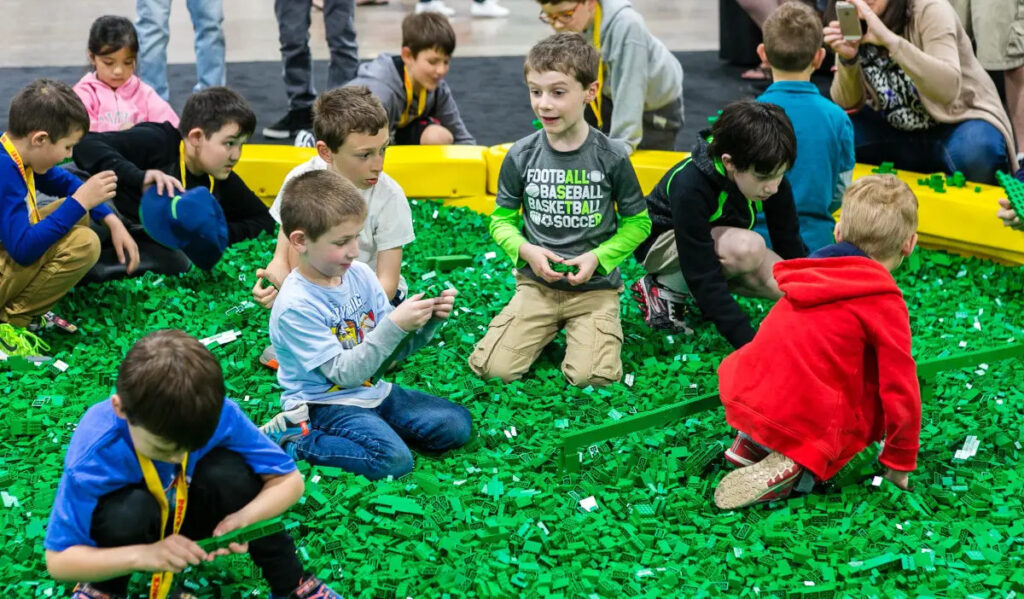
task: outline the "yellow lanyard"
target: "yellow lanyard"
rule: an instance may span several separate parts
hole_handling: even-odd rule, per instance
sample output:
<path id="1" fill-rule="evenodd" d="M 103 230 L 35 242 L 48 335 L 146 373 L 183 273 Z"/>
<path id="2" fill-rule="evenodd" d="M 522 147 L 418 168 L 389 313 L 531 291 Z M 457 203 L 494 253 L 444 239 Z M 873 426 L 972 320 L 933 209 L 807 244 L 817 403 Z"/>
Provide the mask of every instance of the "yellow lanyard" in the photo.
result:
<path id="1" fill-rule="evenodd" d="M 159 505 L 161 514 L 160 539 L 164 539 L 169 513 L 169 504 L 158 474 L 152 460 L 135 451 L 142 471 L 147 488 Z M 181 470 L 177 475 L 174 483 L 176 487 L 176 502 L 172 527 L 172 534 L 178 534 L 182 524 L 187 506 L 187 499 L 188 487 L 186 478 L 188 454 L 186 454 L 181 463 Z M 169 572 L 159 572 L 153 574 L 148 599 L 166 599 L 170 589 L 173 573 Z"/>
<path id="2" fill-rule="evenodd" d="M 603 84 L 605 64 L 602 58 L 599 64 L 598 77 L 597 75 L 598 87 L 597 94 L 594 101 L 589 104 L 596 118 L 597 128 L 601 129 L 603 125 L 603 118 L 601 112 L 603 89 Z M 594 24 L 593 35 L 593 44 L 600 58 L 601 51 L 600 32 L 600 26 L 602 15 L 601 5 L 595 2 L 595 8 L 593 20 Z"/>
<path id="3" fill-rule="evenodd" d="M 413 92 L 413 84 L 408 74 L 407 69 L 403 68 L 403 75 L 406 94 L 406 104 L 398 126 L 402 127 L 406 125 L 415 117 L 424 113 L 427 96 L 426 89 L 421 89 L 419 95 L 417 112 L 414 114 L 410 114 Z"/>
<path id="4" fill-rule="evenodd" d="M 0 143 L 10 156 L 16 165 L 28 189 L 28 204 L 30 224 L 37 224 L 41 219 L 36 206 L 36 190 L 34 180 L 34 174 L 31 168 L 26 168 L 17 150 L 5 132 L 0 137 Z"/>
<path id="5" fill-rule="evenodd" d="M 185 153 L 184 141 L 182 140 L 179 145 L 180 165 L 180 174 L 182 187 L 187 190 L 186 176 Z M 212 175 L 208 175 L 209 179 L 209 191 L 213 194 L 214 183 L 214 179 Z"/>

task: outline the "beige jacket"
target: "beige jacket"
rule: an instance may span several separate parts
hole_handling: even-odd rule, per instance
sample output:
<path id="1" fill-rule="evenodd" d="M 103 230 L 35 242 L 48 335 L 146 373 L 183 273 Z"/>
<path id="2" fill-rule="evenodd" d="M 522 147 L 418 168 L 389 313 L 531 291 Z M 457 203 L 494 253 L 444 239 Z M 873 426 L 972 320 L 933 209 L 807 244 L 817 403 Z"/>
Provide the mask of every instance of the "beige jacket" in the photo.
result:
<path id="1" fill-rule="evenodd" d="M 1015 145 L 1009 118 L 999 98 L 995 85 L 974 54 L 971 43 L 954 10 L 947 0 L 914 0 L 911 17 L 901 39 L 895 47 L 890 49 L 890 56 L 912 80 L 918 91 L 923 105 L 936 121 L 942 123 L 957 123 L 972 119 L 981 119 L 993 125 L 1004 135 L 1013 173 L 1019 168 L 1014 151 Z M 838 69 L 832 83 L 830 93 L 833 100 L 845 109 L 858 108 L 864 104 L 877 105 L 877 97 L 874 90 L 867 85 L 860 65 L 844 66 L 837 61 Z"/>

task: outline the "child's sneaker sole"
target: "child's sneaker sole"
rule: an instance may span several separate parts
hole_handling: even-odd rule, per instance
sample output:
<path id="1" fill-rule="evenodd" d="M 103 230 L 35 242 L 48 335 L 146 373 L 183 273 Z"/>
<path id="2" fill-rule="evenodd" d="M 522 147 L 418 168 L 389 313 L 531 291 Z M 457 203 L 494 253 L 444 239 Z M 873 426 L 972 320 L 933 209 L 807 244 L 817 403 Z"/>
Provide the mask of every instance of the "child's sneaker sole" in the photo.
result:
<path id="1" fill-rule="evenodd" d="M 755 464 L 735 470 L 724 477 L 715 490 L 714 496 L 716 505 L 722 509 L 734 509 L 783 498 L 788 496 L 802 473 L 804 469 L 782 453 L 774 452 L 763 460 Z"/>

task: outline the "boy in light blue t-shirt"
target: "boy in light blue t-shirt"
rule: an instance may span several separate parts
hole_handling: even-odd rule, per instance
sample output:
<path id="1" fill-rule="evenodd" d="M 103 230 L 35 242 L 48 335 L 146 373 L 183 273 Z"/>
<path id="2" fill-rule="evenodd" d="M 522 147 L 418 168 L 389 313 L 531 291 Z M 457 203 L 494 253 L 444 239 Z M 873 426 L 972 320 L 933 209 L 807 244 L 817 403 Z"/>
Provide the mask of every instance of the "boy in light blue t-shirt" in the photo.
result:
<path id="1" fill-rule="evenodd" d="M 395 309 L 369 266 L 355 261 L 359 251 L 358 236 L 366 216 L 366 204 L 353 185 L 334 172 L 325 170 L 307 172 L 290 180 L 282 190 L 281 229 L 299 256 L 299 265 L 286 278 L 271 311 L 270 338 L 279 360 L 278 379 L 283 388 L 282 406 L 285 411 L 263 428 L 293 457 L 315 464 L 339 467 L 372 479 L 403 475 L 412 469 L 412 456 L 406 443 L 434 452 L 460 447 L 469 439 L 472 419 L 465 408 L 441 398 L 373 378 L 383 367 L 401 360 L 426 344 L 452 311 L 456 291 L 448 288 L 432 299 L 415 293 Z"/>
<path id="2" fill-rule="evenodd" d="M 791 184 L 799 218 L 801 237 L 811 252 L 834 242 L 833 232 L 835 221 L 832 215 L 839 208 L 844 191 L 850 181 L 855 164 L 853 127 L 848 115 L 837 105 L 822 95 L 809 77 L 821 64 L 824 59 L 822 24 L 813 9 L 799 2 L 787 2 L 774 11 L 763 25 L 764 43 L 757 48 L 760 58 L 771 65 L 774 83 L 756 100 L 775 104 L 783 108 L 792 123 L 797 141 L 797 157 L 786 177 Z M 754 230 L 761 234 L 771 248 L 763 213 L 759 214 Z"/>

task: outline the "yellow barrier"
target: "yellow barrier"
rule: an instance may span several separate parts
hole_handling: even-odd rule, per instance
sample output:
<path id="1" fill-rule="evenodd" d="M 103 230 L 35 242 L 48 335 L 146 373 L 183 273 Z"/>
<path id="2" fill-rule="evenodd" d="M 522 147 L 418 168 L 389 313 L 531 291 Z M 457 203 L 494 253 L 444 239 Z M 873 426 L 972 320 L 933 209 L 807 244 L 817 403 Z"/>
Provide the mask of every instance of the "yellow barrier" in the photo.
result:
<path id="1" fill-rule="evenodd" d="M 1000 187 L 969 183 L 964 188 L 946 187 L 943 194 L 917 183 L 927 175 L 902 171 L 897 175 L 909 185 L 919 199 L 919 234 L 922 245 L 1005 262 L 1024 264 L 1024 234 L 1005 228 L 995 216 L 997 199 L 1006 196 Z M 385 162 L 385 171 L 401 185 L 408 197 L 441 198 L 446 205 L 463 206 L 487 214 L 493 209 L 500 165 L 512 143 L 497 146 L 397 146 L 389 148 Z M 236 171 L 256 193 L 269 203 L 277 193 L 287 171 L 314 155 L 313 149 L 283 146 L 247 145 Z M 668 169 L 686 157 L 686 152 L 637 151 L 631 159 L 644 192 L 648 194 Z M 872 166 L 858 164 L 854 172 L 854 179 L 870 174 Z"/>

